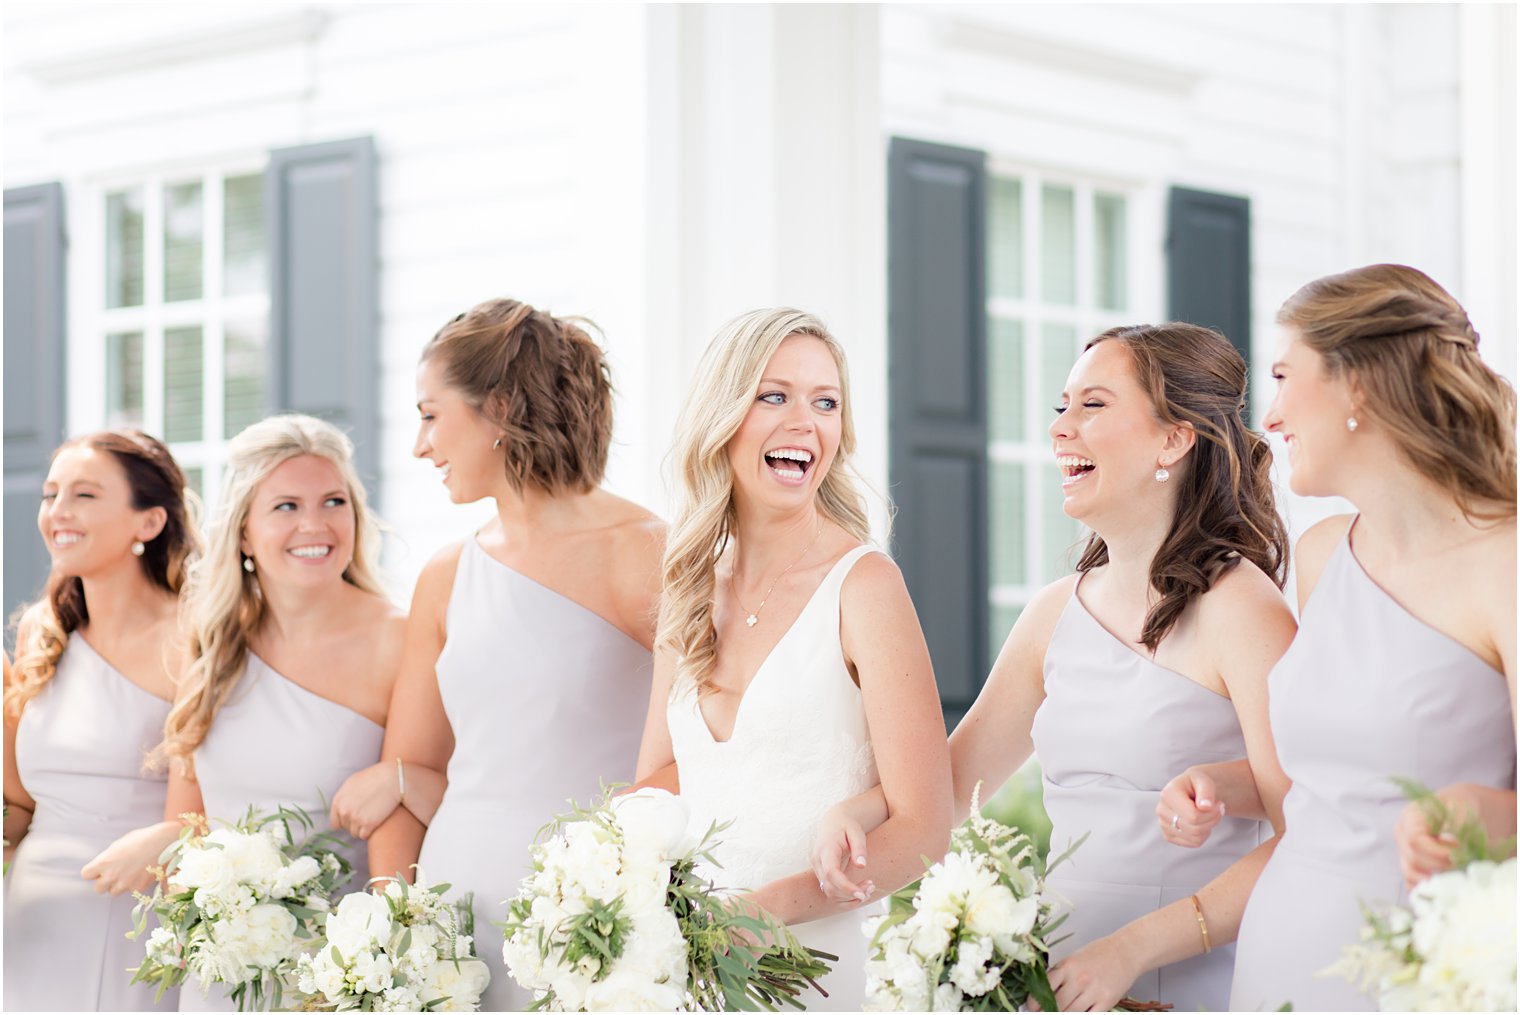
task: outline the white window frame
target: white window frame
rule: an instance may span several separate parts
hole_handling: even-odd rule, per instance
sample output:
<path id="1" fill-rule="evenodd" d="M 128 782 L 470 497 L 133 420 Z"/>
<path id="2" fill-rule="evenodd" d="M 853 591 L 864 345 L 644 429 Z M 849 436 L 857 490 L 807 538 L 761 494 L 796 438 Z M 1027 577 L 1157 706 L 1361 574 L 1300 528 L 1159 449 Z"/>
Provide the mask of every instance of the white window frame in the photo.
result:
<path id="1" fill-rule="evenodd" d="M 99 175 L 72 188 L 70 276 L 71 353 L 66 371 L 69 432 L 74 435 L 107 427 L 107 335 L 140 330 L 143 335 L 143 430 L 164 439 L 164 330 L 188 325 L 202 327 L 202 439 L 177 442 L 168 445 L 183 470 L 201 469 L 201 486 L 208 506 L 214 501 L 226 459 L 227 434 L 222 434 L 225 404 L 225 328 L 228 321 L 270 317 L 268 279 L 263 292 L 228 297 L 224 293 L 224 179 L 267 172 L 267 156 L 260 154 Z M 202 296 L 198 299 L 164 303 L 164 186 L 199 181 L 202 187 L 203 253 Z M 107 194 L 138 187 L 143 188 L 144 304 L 134 307 L 106 308 Z"/>
<path id="2" fill-rule="evenodd" d="M 1021 185 L 1023 296 L 1019 299 L 993 295 L 989 284 L 986 308 L 988 322 L 1018 322 L 1022 327 L 1023 441 L 988 439 L 988 476 L 999 463 L 1024 466 L 1024 582 L 1017 584 L 989 584 L 989 605 L 992 610 L 1024 608 L 1039 590 L 1062 575 L 1044 573 L 1047 496 L 1040 479 L 1042 468 L 1054 464 L 1047 430 L 1059 393 L 1039 390 L 1044 374 L 1042 328 L 1047 323 L 1072 325 L 1081 341 L 1111 327 L 1153 320 L 1161 287 L 1162 220 L 1157 190 L 1137 181 L 1068 172 L 990 157 L 987 164 L 988 181 L 1016 178 Z M 1046 184 L 1071 188 L 1074 194 L 1076 291 L 1073 305 L 1049 304 L 1043 300 L 1043 268 L 1040 244 L 1042 190 Z M 1117 195 L 1125 200 L 1124 310 L 1106 310 L 1096 306 L 1093 223 L 1094 200 L 1097 193 Z M 1000 642 L 1007 631 L 992 631 L 993 640 Z M 991 238 L 991 204 L 989 200 L 987 228 Z M 995 522 L 996 503 L 989 508 Z"/>

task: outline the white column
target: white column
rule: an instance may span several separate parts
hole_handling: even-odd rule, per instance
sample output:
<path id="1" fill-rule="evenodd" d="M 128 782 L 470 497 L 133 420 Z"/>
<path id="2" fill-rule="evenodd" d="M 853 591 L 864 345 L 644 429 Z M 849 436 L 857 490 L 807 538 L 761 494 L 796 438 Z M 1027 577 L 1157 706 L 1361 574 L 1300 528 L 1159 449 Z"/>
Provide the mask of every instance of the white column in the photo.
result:
<path id="1" fill-rule="evenodd" d="M 684 5 L 650 10 L 649 330 L 659 363 L 659 393 L 646 416 L 646 439 L 664 455 L 697 358 L 718 327 L 738 313 L 768 305 L 792 305 L 820 315 L 845 344 L 850 356 L 853 408 L 861 439 L 860 469 L 871 483 L 886 489 L 885 141 L 880 128 L 877 9 L 872 5 Z"/>
<path id="2" fill-rule="evenodd" d="M 1459 8 L 1461 189 L 1461 298 L 1481 336 L 1481 352 L 1493 368 L 1512 380 L 1516 380 L 1516 292 L 1517 266 L 1515 242 L 1517 231 L 1516 179 L 1516 11 L 1512 5 L 1463 5 Z"/>

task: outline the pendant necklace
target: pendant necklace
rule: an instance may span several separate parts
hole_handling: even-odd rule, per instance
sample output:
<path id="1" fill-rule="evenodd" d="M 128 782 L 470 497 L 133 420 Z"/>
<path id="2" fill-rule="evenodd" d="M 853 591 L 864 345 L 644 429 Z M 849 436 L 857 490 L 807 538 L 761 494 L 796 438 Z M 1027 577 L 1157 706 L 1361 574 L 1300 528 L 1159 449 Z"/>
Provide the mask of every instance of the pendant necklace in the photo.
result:
<path id="1" fill-rule="evenodd" d="M 736 602 L 746 614 L 745 622 L 748 627 L 754 627 L 758 622 L 758 615 L 781 579 L 806 557 L 816 544 L 821 535 L 822 525 L 822 517 L 820 517 L 818 528 L 814 538 L 808 545 L 804 552 L 779 574 L 766 591 L 758 607 L 752 611 L 748 610 L 738 599 L 737 584 L 732 573 L 730 577 L 730 586 Z"/>

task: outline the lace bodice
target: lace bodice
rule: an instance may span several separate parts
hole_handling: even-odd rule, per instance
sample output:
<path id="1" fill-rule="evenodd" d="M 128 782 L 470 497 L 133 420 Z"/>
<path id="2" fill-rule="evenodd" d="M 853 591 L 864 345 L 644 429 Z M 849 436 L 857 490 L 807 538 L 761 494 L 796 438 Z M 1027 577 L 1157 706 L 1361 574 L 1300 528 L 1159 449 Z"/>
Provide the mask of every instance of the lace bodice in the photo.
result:
<path id="1" fill-rule="evenodd" d="M 830 571 L 794 623 L 759 667 L 742 699 L 729 741 L 715 741 L 700 711 L 694 686 L 678 686 L 668 705 L 667 717 L 683 795 L 701 832 L 712 822 L 732 821 L 716 854 L 723 870 L 711 872 L 720 884 L 749 890 L 806 868 L 819 820 L 829 807 L 878 783 L 861 693 L 848 674 L 839 638 L 840 589 L 853 564 L 875 548 L 861 545 L 845 554 Z"/>

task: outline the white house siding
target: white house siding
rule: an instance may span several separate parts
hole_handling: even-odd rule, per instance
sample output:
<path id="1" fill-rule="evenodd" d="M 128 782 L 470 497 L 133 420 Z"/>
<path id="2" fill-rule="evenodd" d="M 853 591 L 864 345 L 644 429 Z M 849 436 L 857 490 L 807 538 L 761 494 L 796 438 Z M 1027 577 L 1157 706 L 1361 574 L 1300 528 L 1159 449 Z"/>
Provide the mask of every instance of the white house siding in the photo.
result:
<path id="1" fill-rule="evenodd" d="M 883 119 L 889 133 L 980 148 L 1004 163 L 1098 177 L 1133 188 L 1131 230 L 1137 237 L 1135 320 L 1164 317 L 1164 204 L 1170 184 L 1241 195 L 1252 200 L 1253 383 L 1258 421 L 1270 395 L 1275 309 L 1295 288 L 1316 276 L 1381 259 L 1414 263 L 1463 298 L 1461 76 L 1458 9 L 1453 5 L 1073 5 L 899 5 L 882 9 Z M 1292 496 L 1278 469 L 1292 533 L 1344 505 Z M 1486 341 L 1497 347 L 1496 362 L 1513 364 L 1514 331 L 1489 329 Z"/>
<path id="2" fill-rule="evenodd" d="M 4 185 L 61 180 L 70 217 L 70 430 L 101 424 L 104 373 L 88 340 L 101 286 L 100 189 L 150 172 L 257 163 L 270 148 L 373 134 L 379 154 L 380 452 L 386 515 L 398 534 L 386 553 L 402 600 L 427 556 L 486 516 L 486 506 L 452 507 L 426 465 L 412 460 L 415 355 L 440 324 L 478 299 L 504 293 L 602 325 L 620 394 L 611 487 L 663 511 L 662 460 L 695 357 L 718 323 L 742 309 L 785 301 L 821 311 L 850 346 L 864 473 L 878 487 L 886 482 L 885 139 L 897 135 L 976 146 L 1002 163 L 1108 180 L 1129 190 L 1136 319 L 1164 315 L 1164 199 L 1172 183 L 1245 195 L 1253 202 L 1255 390 L 1270 391 L 1271 314 L 1288 292 L 1315 275 L 1378 259 L 1407 259 L 1464 296 L 1464 267 L 1499 324 L 1475 322 L 1513 370 L 1513 16 L 1444 6 L 707 5 L 325 4 L 31 5 L 4 8 Z M 1289 499 L 1295 532 L 1331 506 Z"/>
<path id="3" fill-rule="evenodd" d="M 148 172 L 229 162 L 257 165 L 271 148 L 373 134 L 378 152 L 381 465 L 385 516 L 396 530 L 385 555 L 402 601 L 427 556 L 489 514 L 481 505 L 453 508 L 429 467 L 410 457 L 416 430 L 414 370 L 419 349 L 445 320 L 482 298 L 510 294 L 559 313 L 584 313 L 604 328 L 621 398 L 611 481 L 637 498 L 648 499 L 639 422 L 641 399 L 655 357 L 644 347 L 644 11 L 634 6 L 436 5 L 8 5 L 5 17 L 5 186 L 61 179 L 70 217 L 71 431 L 101 425 L 104 383 L 86 328 L 100 297 L 100 187 Z"/>

